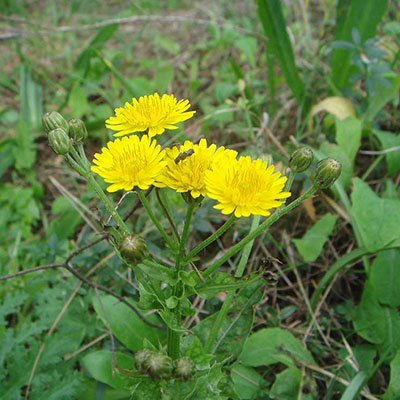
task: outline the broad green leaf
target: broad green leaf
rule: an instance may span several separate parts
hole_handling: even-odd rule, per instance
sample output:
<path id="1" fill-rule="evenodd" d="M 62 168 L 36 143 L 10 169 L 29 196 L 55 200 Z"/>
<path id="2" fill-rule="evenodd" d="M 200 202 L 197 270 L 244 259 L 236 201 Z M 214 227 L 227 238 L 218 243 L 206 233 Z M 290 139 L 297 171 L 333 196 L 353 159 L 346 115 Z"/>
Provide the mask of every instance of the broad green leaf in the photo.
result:
<path id="1" fill-rule="evenodd" d="M 347 118 L 342 120 L 338 119 L 336 121 L 336 141 L 339 146 L 344 150 L 350 160 L 353 162 L 361 143 L 362 129 L 361 125 L 361 121 L 356 118 L 352 117 Z"/>
<path id="2" fill-rule="evenodd" d="M 166 333 L 151 327 L 143 322 L 137 315 L 137 314 L 126 305 L 120 302 L 112 296 L 101 296 L 101 305 L 96 297 L 93 298 L 93 305 L 95 310 L 106 326 L 109 324 L 112 332 L 126 347 L 133 351 L 136 351 L 143 348 L 143 340 L 146 339 L 150 341 L 154 346 L 158 347 L 159 342 L 163 342 Z M 146 317 L 150 322 L 159 323 L 159 319 L 154 315 L 147 315 Z M 106 318 L 104 315 L 103 308 L 106 314 Z"/>
<path id="3" fill-rule="evenodd" d="M 246 367 L 239 363 L 235 363 L 231 368 L 231 378 L 234 384 L 235 390 L 241 399 L 257 399 L 263 386 L 265 386 L 265 383 L 261 375 L 252 368 Z"/>
<path id="4" fill-rule="evenodd" d="M 309 229 L 301 239 L 293 239 L 297 249 L 303 258 L 307 262 L 312 262 L 316 260 L 321 252 L 323 247 L 329 236 L 332 232 L 336 222 L 337 216 L 328 213 L 321 218 L 311 229 Z"/>
<path id="5" fill-rule="evenodd" d="M 278 328 L 266 328 L 258 331 L 250 336 L 246 341 L 239 359 L 244 365 L 254 367 L 261 366 L 265 366 L 276 363 L 282 363 L 288 366 L 293 366 L 296 360 L 302 362 L 315 365 L 315 362 L 310 352 L 303 346 L 301 342 L 292 335 L 289 331 Z"/>
<path id="6" fill-rule="evenodd" d="M 400 350 L 398 350 L 395 358 L 391 361 L 390 366 L 390 380 L 388 388 L 383 396 L 383 400 L 398 400 L 400 392 Z"/>
<path id="7" fill-rule="evenodd" d="M 269 393 L 274 399 L 285 400 L 292 400 L 296 399 L 303 400 L 312 400 L 316 399 L 315 395 L 316 391 L 315 386 L 315 382 L 310 378 L 306 376 L 303 382 L 303 388 L 307 386 L 307 394 L 302 392 L 299 398 L 299 389 L 301 378 L 301 371 L 297 368 L 293 367 L 289 367 L 277 375 L 274 384 L 273 384 Z"/>
<path id="8" fill-rule="evenodd" d="M 367 280 L 364 286 L 361 300 L 356 309 L 353 319 L 355 329 L 360 336 L 372 343 L 379 344 L 383 347 L 382 350 L 390 346 L 398 335 L 400 335 L 400 316 L 396 309 L 392 309 L 379 303 L 375 288 L 370 280 Z"/>
<path id="9" fill-rule="evenodd" d="M 117 352 L 114 355 L 114 375 L 112 370 L 113 362 L 113 356 L 112 352 L 106 351 L 96 351 L 98 352 L 91 353 L 85 356 L 82 361 L 85 369 L 89 372 L 92 377 L 101 382 L 118 389 L 129 389 L 134 383 L 138 381 L 121 373 L 118 369 L 119 368 L 126 370 L 133 370 L 133 357 Z"/>
<path id="10" fill-rule="evenodd" d="M 342 169 L 341 174 L 338 180 L 342 185 L 345 189 L 349 186 L 351 182 L 351 178 L 353 177 L 353 167 L 352 162 L 349 158 L 346 151 L 341 147 L 333 143 L 323 142 L 320 147 L 319 150 L 324 157 L 331 157 L 339 161 L 342 165 Z"/>
<path id="11" fill-rule="evenodd" d="M 395 308 L 400 306 L 400 251 L 396 249 L 380 251 L 371 266 L 371 273 L 370 278 L 376 290 L 377 297 L 379 302 L 389 306 Z"/>
<path id="12" fill-rule="evenodd" d="M 25 119 L 21 118 L 17 126 L 17 133 L 16 146 L 13 147 L 13 155 L 16 161 L 15 166 L 17 170 L 23 170 L 30 169 L 34 164 L 36 160 L 36 149 L 33 132 L 27 121 Z"/>
<path id="13" fill-rule="evenodd" d="M 354 0 L 350 1 L 338 1 L 336 15 L 336 21 L 333 41 L 344 41 L 348 42 L 352 41 L 352 30 L 356 28 L 360 35 L 362 42 L 374 36 L 375 36 L 377 26 L 387 9 L 388 4 L 388 0 Z M 339 88 L 347 87 L 351 69 L 351 57 L 353 53 L 350 51 L 337 48 L 334 48 L 331 56 L 331 78 L 334 84 Z"/>
<path id="14" fill-rule="evenodd" d="M 372 97 L 370 101 L 367 109 L 363 117 L 363 121 L 367 122 L 371 122 L 376 116 L 380 111 L 389 101 L 394 100 L 399 98 L 400 82 L 400 76 L 391 72 L 381 76 L 391 83 L 391 87 L 385 87 L 381 85 L 378 90 L 376 94 Z M 385 2 L 385 0 L 380 1 Z"/>
<path id="15" fill-rule="evenodd" d="M 373 132 L 377 137 L 381 143 L 383 149 L 387 149 L 400 146 L 400 136 L 393 133 L 382 131 L 377 130 L 373 130 Z M 400 148 L 396 150 L 388 153 L 385 156 L 388 168 L 388 174 L 393 175 L 400 171 Z"/>
<path id="16" fill-rule="evenodd" d="M 265 33 L 268 38 L 267 51 L 271 50 L 278 60 L 280 67 L 289 87 L 299 103 L 301 101 L 304 95 L 304 86 L 299 76 L 291 43 L 287 32 L 286 25 L 282 9 L 282 5 L 280 1 L 272 0 L 257 0 L 258 11 L 259 17 L 264 28 Z"/>
<path id="17" fill-rule="evenodd" d="M 354 188 L 351 196 L 352 204 L 352 213 L 358 225 L 363 244 L 368 251 L 374 252 L 383 248 L 388 244 L 400 236 L 400 201 L 380 198 L 375 194 L 369 186 L 357 177 L 354 181 Z"/>

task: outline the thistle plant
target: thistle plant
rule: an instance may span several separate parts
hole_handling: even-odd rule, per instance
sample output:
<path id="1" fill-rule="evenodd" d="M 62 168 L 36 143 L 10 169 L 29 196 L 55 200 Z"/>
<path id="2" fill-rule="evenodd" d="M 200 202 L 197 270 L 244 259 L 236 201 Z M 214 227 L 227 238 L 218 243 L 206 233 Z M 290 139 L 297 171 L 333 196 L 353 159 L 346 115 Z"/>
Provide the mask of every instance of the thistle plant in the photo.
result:
<path id="1" fill-rule="evenodd" d="M 178 393 L 176 398 L 210 398 L 199 394 L 210 371 L 225 364 L 215 358 L 215 351 L 222 326 L 234 301 L 236 292 L 252 285 L 258 291 L 263 284 L 263 270 L 245 276 L 245 269 L 254 240 L 284 215 L 315 194 L 319 188 L 328 188 L 340 175 L 340 164 L 333 159 L 320 162 L 312 175 L 312 187 L 295 199 L 290 189 L 296 172 L 304 172 L 309 168 L 313 158 L 310 149 L 297 150 L 290 161 L 290 173 L 284 176 L 264 160 L 241 156 L 235 151 L 209 143 L 203 138 L 197 143 L 189 141 L 166 148 L 156 141 L 155 135 L 166 135 L 165 131 L 176 129 L 176 124 L 192 117 L 196 111 L 189 111 L 189 100 L 178 100 L 172 95 L 160 96 L 156 93 L 132 101 L 115 110 L 115 115 L 106 121 L 106 126 L 115 132 L 114 136 L 122 137 L 109 142 L 96 154 L 91 162 L 87 159 L 83 145 L 88 133 L 82 120 L 73 119 L 69 123 L 59 114 L 54 112 L 45 114 L 43 124 L 48 133 L 50 145 L 57 154 L 62 155 L 73 169 L 86 179 L 103 203 L 114 222 L 112 227 L 113 237 L 109 242 L 125 265 L 132 270 L 139 287 L 140 300 L 151 299 L 150 308 L 158 310 L 159 325 L 167 331 L 165 340 L 155 344 L 143 337 L 143 347 L 135 353 L 129 370 L 116 366 L 116 373 L 130 377 L 132 392 L 141 380 L 149 380 L 165 393 Z M 134 191 L 169 252 L 169 261 L 174 267 L 161 263 L 157 255 L 148 250 L 145 237 L 131 229 L 95 178 L 97 174 L 107 185 L 107 192 Z M 188 348 L 187 339 L 192 332 L 183 326 L 183 317 L 193 314 L 192 295 L 212 292 L 216 287 L 219 292 L 227 292 L 225 302 L 217 313 L 207 337 L 202 338 L 201 362 Z M 213 207 L 229 217 L 214 233 L 193 248 L 187 246 L 194 214 L 207 202 L 213 202 Z M 223 255 L 204 268 L 198 254 L 229 230 L 238 219 L 251 217 L 252 221 L 250 231 Z M 163 226 L 151 205 L 152 188 L 157 188 L 154 192 L 172 190 L 185 199 L 186 211 L 182 230 L 177 229 L 181 221 L 174 220 L 170 204 L 161 203 L 169 226 Z M 230 259 L 234 260 L 235 270 L 233 274 L 224 274 L 221 281 L 220 268 Z"/>

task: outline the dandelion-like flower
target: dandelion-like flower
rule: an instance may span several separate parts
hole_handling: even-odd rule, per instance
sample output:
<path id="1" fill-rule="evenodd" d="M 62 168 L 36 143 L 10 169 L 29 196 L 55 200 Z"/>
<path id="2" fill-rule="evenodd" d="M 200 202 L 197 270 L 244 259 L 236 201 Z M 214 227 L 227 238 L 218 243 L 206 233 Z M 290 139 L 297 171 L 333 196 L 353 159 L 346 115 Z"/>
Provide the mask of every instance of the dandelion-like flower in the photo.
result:
<path id="1" fill-rule="evenodd" d="M 139 97 L 139 100 L 133 98 L 131 103 L 126 102 L 124 107 L 115 109 L 115 117 L 111 117 L 106 120 L 106 127 L 117 132 L 113 136 L 122 136 L 136 132 L 143 132 L 147 130 L 150 137 L 161 134 L 167 129 L 177 129 L 178 127 L 174 125 L 190 118 L 194 115 L 195 111 L 186 111 L 191 106 L 188 100 L 178 100 L 172 95 L 164 94 L 161 98 L 157 92 L 151 95 Z"/>
<path id="2" fill-rule="evenodd" d="M 206 172 L 205 180 L 207 193 L 208 197 L 219 201 L 213 208 L 220 209 L 223 214 L 229 214 L 233 213 L 237 217 L 247 217 L 250 215 L 258 215 L 267 216 L 271 214 L 268 210 L 281 206 L 285 201 L 279 201 L 292 195 L 288 192 L 283 192 L 284 187 L 287 177 L 281 177 L 281 172 L 274 173 L 274 165 L 268 166 L 267 162 L 264 162 L 260 159 L 252 161 L 250 156 L 235 159 L 231 159 L 226 162 L 218 164 L 218 168 L 214 168 Z"/>
<path id="3" fill-rule="evenodd" d="M 206 196 L 207 192 L 205 184 L 205 173 L 218 163 L 235 158 L 237 154 L 235 151 L 226 149 L 222 147 L 217 148 L 215 144 L 208 146 L 206 139 L 201 139 L 198 145 L 186 140 L 185 143 L 179 147 L 173 147 L 165 150 L 165 158 L 167 166 L 160 175 L 157 180 L 156 186 L 163 187 L 167 186 L 181 193 L 189 192 L 194 199 L 200 196 Z"/>
<path id="4" fill-rule="evenodd" d="M 163 161 L 164 154 L 161 150 L 161 146 L 157 144 L 155 140 L 151 140 L 147 135 L 143 135 L 141 139 L 137 136 L 124 137 L 107 143 L 107 147 L 103 147 L 101 153 L 96 153 L 93 160 L 94 166 L 91 167 L 92 171 L 104 178 L 105 182 L 111 184 L 107 189 L 108 192 L 114 192 L 122 189 L 128 191 L 136 187 L 144 190 L 149 188 L 165 166 L 165 161 Z"/>

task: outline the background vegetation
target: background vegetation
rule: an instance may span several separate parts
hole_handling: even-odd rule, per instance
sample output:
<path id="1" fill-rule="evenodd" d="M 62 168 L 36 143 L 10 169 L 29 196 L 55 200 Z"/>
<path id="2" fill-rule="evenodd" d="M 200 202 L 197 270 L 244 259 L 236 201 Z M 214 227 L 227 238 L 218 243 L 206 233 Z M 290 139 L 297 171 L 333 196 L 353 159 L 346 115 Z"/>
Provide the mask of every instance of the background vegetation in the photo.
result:
<path id="1" fill-rule="evenodd" d="M 85 150 L 91 156 L 112 137 L 103 124 L 117 106 L 143 94 L 172 92 L 179 98 L 188 98 L 197 113 L 177 134 L 176 139 L 204 137 L 221 145 L 227 145 L 246 155 L 265 156 L 284 171 L 291 152 L 301 144 L 310 146 L 318 158 L 335 157 L 344 165 L 340 182 L 285 218 L 256 241 L 247 269 L 248 274 L 261 266 L 265 269 L 266 284 L 256 297 L 243 292 L 229 318 L 233 321 L 218 352 L 220 360 L 231 356 L 224 376 L 231 379 L 232 395 L 224 394 L 216 377 L 214 398 L 209 393 L 203 398 L 280 399 L 400 399 L 400 202 L 398 186 L 400 178 L 399 87 L 400 2 L 396 0 L 335 0 L 189 2 L 181 0 L 93 1 L 1 1 L 0 141 L 0 272 L 3 276 L 40 265 L 63 262 L 71 253 L 73 267 L 91 280 L 125 296 L 137 296 L 136 282 L 103 240 L 77 253 L 72 253 L 104 235 L 106 212 L 96 207 L 95 195 L 50 149 L 40 123 L 43 112 L 53 110 L 85 120 L 91 133 Z M 111 371 L 102 369 L 97 350 L 123 349 L 124 344 L 133 351 L 138 342 L 127 343 L 119 337 L 111 339 L 97 302 L 98 293 L 63 269 L 49 269 L 0 282 L 0 396 L 1 400 L 29 399 L 128 399 L 126 390 L 109 387 Z M 221 308 L 224 292 L 209 298 L 206 309 L 202 298 L 193 299 L 197 312 L 187 319 L 187 328 L 196 325 L 198 336 L 207 334 L 207 315 Z M 194 244 L 217 229 L 225 220 L 209 205 L 196 214 Z M 249 219 L 241 219 L 234 229 L 204 253 L 204 265 L 237 241 L 251 227 Z M 137 232 L 143 232 L 154 251 L 164 254 L 155 231 L 139 208 L 128 219 Z M 298 175 L 292 191 L 299 193 L 310 186 L 307 175 Z M 128 196 L 121 205 L 121 213 L 128 216 L 135 202 Z M 176 217 L 183 219 L 183 203 L 176 203 Z M 145 336 L 145 328 L 134 331 Z M 229 273 L 233 264 L 222 267 Z"/>

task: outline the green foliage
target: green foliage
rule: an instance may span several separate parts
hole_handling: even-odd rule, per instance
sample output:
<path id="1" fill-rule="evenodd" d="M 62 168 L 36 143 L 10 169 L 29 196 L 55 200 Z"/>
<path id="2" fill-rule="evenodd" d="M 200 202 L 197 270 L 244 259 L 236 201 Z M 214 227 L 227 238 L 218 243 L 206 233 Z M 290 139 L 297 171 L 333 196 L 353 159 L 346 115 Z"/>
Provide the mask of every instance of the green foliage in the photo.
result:
<path id="1" fill-rule="evenodd" d="M 304 91 L 303 84 L 299 76 L 295 62 L 292 46 L 286 29 L 286 25 L 283 14 L 281 2 L 272 0 L 257 0 L 259 16 L 268 40 L 267 48 L 267 52 L 271 51 L 274 54 L 278 61 L 283 74 L 291 90 L 298 102 L 303 101 Z"/>
<path id="2" fill-rule="evenodd" d="M 331 235 L 337 219 L 335 215 L 330 214 L 326 214 L 310 229 L 306 233 L 301 239 L 293 239 L 297 249 L 302 256 L 305 261 L 310 262 L 315 261 L 321 252 L 324 245 L 330 235 Z"/>
<path id="3" fill-rule="evenodd" d="M 126 305 L 120 302 L 112 296 L 93 297 L 93 305 L 97 313 L 104 323 L 106 327 L 109 325 L 114 335 L 130 350 L 135 351 L 144 347 L 143 341 L 145 339 L 157 347 L 164 341 L 164 332 L 155 330 L 147 325 Z M 155 315 L 146 317 L 150 322 L 157 323 L 159 320 Z"/>

